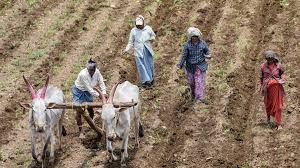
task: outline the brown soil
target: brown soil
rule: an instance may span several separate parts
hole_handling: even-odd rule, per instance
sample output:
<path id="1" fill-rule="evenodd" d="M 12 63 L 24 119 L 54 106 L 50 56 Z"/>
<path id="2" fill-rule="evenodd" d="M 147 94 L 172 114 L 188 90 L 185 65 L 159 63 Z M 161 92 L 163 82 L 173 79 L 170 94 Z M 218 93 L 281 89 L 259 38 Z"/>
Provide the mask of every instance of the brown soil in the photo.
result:
<path id="1" fill-rule="evenodd" d="M 106 79 L 108 88 L 120 80 L 128 80 L 134 83 L 138 83 L 133 54 L 120 55 L 126 45 L 134 16 L 138 14 L 144 15 L 147 23 L 153 28 L 158 36 L 153 45 L 155 52 L 155 86 L 151 89 L 140 91 L 143 100 L 142 119 L 146 131 L 145 137 L 141 139 L 141 148 L 133 149 L 133 135 L 129 143 L 129 159 L 126 167 L 271 167 L 300 167 L 300 150 L 299 79 L 300 72 L 298 67 L 300 63 L 299 55 L 300 19 L 300 4 L 298 0 L 265 1 L 255 0 L 221 0 L 181 1 L 176 0 L 152 1 L 140 0 L 136 1 L 122 0 L 113 1 L 95 0 L 42 1 L 30 6 L 30 1 L 12 1 L 0 1 L 0 61 L 3 65 L 0 69 L 0 167 L 41 167 L 41 165 L 32 160 L 30 152 L 30 133 L 28 129 L 27 112 L 23 113 L 18 105 L 19 101 L 30 101 L 21 77 L 23 73 L 34 82 L 36 87 L 41 86 L 47 74 L 51 75 L 51 83 L 62 88 L 65 93 L 67 101 L 71 101 L 70 88 L 77 74 L 91 56 L 99 62 L 100 70 Z M 261 96 L 255 92 L 260 64 L 264 61 L 260 54 L 269 48 L 279 53 L 287 75 L 285 107 L 283 114 L 283 130 L 277 131 L 271 126 L 267 125 Z M 119 167 L 119 161 L 108 164 L 108 155 L 105 149 L 105 140 L 100 138 L 85 124 L 86 139 L 79 141 L 73 110 L 68 110 L 64 120 L 68 135 L 63 140 L 63 151 L 56 151 L 55 163 L 50 167 Z M 189 26 L 195 26 L 200 28 L 212 51 L 213 59 L 209 61 L 209 69 L 207 73 L 207 104 L 197 104 L 190 100 L 189 88 L 183 71 L 176 71 L 176 65 L 180 57 L 182 45 L 185 41 L 186 31 Z M 101 125 L 100 116 L 96 116 L 96 123 Z"/>

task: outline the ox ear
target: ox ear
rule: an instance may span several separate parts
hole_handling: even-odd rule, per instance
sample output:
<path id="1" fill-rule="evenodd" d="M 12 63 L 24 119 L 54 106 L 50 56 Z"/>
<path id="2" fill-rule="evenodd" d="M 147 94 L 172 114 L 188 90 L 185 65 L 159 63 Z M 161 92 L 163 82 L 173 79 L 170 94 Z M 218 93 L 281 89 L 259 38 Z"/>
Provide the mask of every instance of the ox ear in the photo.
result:
<path id="1" fill-rule="evenodd" d="M 31 109 L 32 108 L 32 104 L 28 103 L 24 103 L 20 102 L 19 105 L 25 109 Z"/>
<path id="2" fill-rule="evenodd" d="M 55 107 L 56 105 L 56 103 L 54 103 L 50 102 L 47 107 L 49 109 L 51 109 Z"/>

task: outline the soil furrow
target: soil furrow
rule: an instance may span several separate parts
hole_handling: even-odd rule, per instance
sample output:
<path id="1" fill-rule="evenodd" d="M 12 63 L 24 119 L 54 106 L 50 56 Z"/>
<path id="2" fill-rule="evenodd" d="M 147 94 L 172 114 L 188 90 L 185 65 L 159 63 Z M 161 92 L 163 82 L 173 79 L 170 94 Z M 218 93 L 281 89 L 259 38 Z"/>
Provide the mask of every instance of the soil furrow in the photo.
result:
<path id="1" fill-rule="evenodd" d="M 0 67 L 0 167 L 42 167 L 30 159 L 30 142 L 27 117 L 18 106 L 18 102 L 30 99 L 21 78 L 23 72 L 36 86 L 42 85 L 47 74 L 51 76 L 51 83 L 63 89 L 68 103 L 71 99 L 70 88 L 79 72 L 89 58 L 96 60 L 109 89 L 117 82 L 127 80 L 135 84 L 139 82 L 133 54 L 120 55 L 128 41 L 129 32 L 134 24 L 134 17 L 139 14 L 145 15 L 146 23 L 151 26 L 157 35 L 153 45 L 155 53 L 155 84 L 153 88 L 140 90 L 143 105 L 141 115 L 145 130 L 145 137 L 140 139 L 140 149 L 133 149 L 134 138 L 130 134 L 128 167 L 259 167 L 299 167 L 300 163 L 300 114 L 299 90 L 300 86 L 299 54 L 300 50 L 300 0 L 193 0 L 189 1 L 177 0 L 157 0 L 153 1 L 141 0 L 134 1 L 90 0 L 45 1 L 31 0 L 1 0 L 0 5 L 0 64 L 5 65 Z M 55 163 L 51 167 L 120 167 L 120 159 L 109 164 L 104 137 L 100 140 L 94 131 L 84 124 L 86 138 L 81 141 L 78 137 L 78 132 L 73 110 L 67 110 L 64 123 L 68 133 L 63 139 L 63 151 L 56 151 Z M 283 130 L 279 131 L 274 130 L 274 125 L 267 125 L 261 96 L 255 92 L 260 64 L 265 60 L 260 53 L 270 49 L 280 53 L 280 60 L 283 64 L 287 78 L 285 86 L 286 91 L 285 106 L 282 116 Z M 199 27 L 212 52 L 212 58 L 208 63 L 206 94 L 207 104 L 196 103 L 190 99 L 190 91 L 184 71 L 176 71 L 176 67 L 182 51 L 182 45 L 186 40 L 186 29 L 191 26 Z M 116 154 L 120 157 L 119 143 L 115 142 Z M 97 114 L 95 120 L 96 124 L 101 125 L 101 117 Z"/>
<path id="2" fill-rule="evenodd" d="M 89 16 L 93 14 L 97 10 L 90 10 L 95 8 L 92 6 L 96 6 L 98 2 L 96 1 L 89 1 L 91 2 L 83 12 L 83 13 L 79 19 L 75 20 L 75 22 L 68 28 L 70 29 L 65 30 L 63 36 L 60 37 L 60 39 L 61 43 L 54 48 L 49 54 L 49 57 L 48 57 L 34 70 L 32 75 L 28 76 L 32 81 L 37 81 L 41 82 L 54 66 L 56 64 L 61 66 L 60 63 L 61 62 L 63 58 L 59 57 L 62 52 L 68 52 L 72 47 L 72 42 L 79 38 L 83 26 L 87 20 Z M 3 115 L 0 119 L 0 121 L 9 119 L 10 122 L 0 126 L 1 132 L 1 137 L 0 141 L 2 142 L 4 137 L 5 137 L 12 128 L 13 127 L 11 127 L 16 118 L 15 117 L 15 110 L 17 110 L 18 106 L 18 102 L 24 100 L 28 95 L 23 93 L 24 92 L 21 88 L 10 96 L 15 98 L 15 99 L 7 105 L 5 109 L 7 109 L 6 113 L 3 113 Z"/>
<path id="3" fill-rule="evenodd" d="M 254 33 L 253 42 L 248 51 L 248 57 L 244 58 L 241 68 L 238 69 L 234 72 L 229 75 L 228 80 L 229 86 L 233 89 L 232 93 L 229 97 L 229 102 L 226 108 L 227 115 L 230 122 L 230 132 L 234 138 L 233 142 L 235 147 L 238 152 L 235 159 L 235 164 L 241 166 L 248 162 L 249 158 L 253 152 L 252 145 L 253 143 L 251 139 L 251 128 L 255 119 L 256 108 L 258 103 L 257 97 L 255 93 L 255 89 L 257 78 L 256 72 L 259 67 L 260 62 L 257 61 L 260 56 L 262 51 L 266 50 L 265 46 L 264 44 L 269 41 L 271 37 L 267 32 L 267 28 L 274 23 L 273 17 L 278 11 L 273 6 L 273 1 L 265 1 L 260 4 L 256 18 L 252 19 L 252 23 L 256 25 L 253 30 Z"/>
<path id="4" fill-rule="evenodd" d="M 272 37 L 270 41 L 265 44 L 267 46 L 280 54 L 280 62 L 282 62 L 286 70 L 287 80 L 287 84 L 285 88 L 287 94 L 285 100 L 285 107 L 282 113 L 283 131 L 270 130 L 271 128 L 262 125 L 261 123 L 265 123 L 266 118 L 264 109 L 262 108 L 256 116 L 258 125 L 253 128 L 255 142 L 254 147 L 256 153 L 253 162 L 253 166 L 257 166 L 264 165 L 272 167 L 295 167 L 299 162 L 298 158 L 299 154 L 299 150 L 298 143 L 290 140 L 299 136 L 299 126 L 297 123 L 299 116 L 295 111 L 297 111 L 298 101 L 297 95 L 298 93 L 293 91 L 297 86 L 297 78 L 295 78 L 300 71 L 289 71 L 300 62 L 296 59 L 297 43 L 297 37 L 296 23 L 298 22 L 290 18 L 297 18 L 297 3 L 292 0 L 288 6 L 283 6 L 278 3 L 276 4 L 272 4 L 273 8 L 280 12 L 274 18 L 274 23 L 270 29 L 268 29 Z M 291 19 L 282 19 L 283 17 L 289 18 Z M 298 3 L 298 8 L 300 7 Z"/>
<path id="5" fill-rule="evenodd" d="M 0 12 L 10 7 L 14 4 L 16 0 L 4 0 L 0 2 Z"/>
<path id="6" fill-rule="evenodd" d="M 20 17 L 21 17 L 17 23 L 13 25 L 13 27 L 8 30 L 7 29 L 8 36 L 1 39 L 1 46 L 2 50 L 0 54 L 0 62 L 4 62 L 8 59 L 12 59 L 10 58 L 13 57 L 13 52 L 20 46 L 22 42 L 28 38 L 34 30 L 38 28 L 38 25 L 36 25 L 36 20 L 39 20 L 45 13 L 46 12 L 57 6 L 61 1 L 54 1 L 48 0 L 50 1 L 42 1 L 44 2 L 39 5 L 39 7 L 29 12 L 25 9 Z"/>
<path id="7" fill-rule="evenodd" d="M 174 68 L 178 60 L 178 54 L 179 56 L 182 43 L 182 37 L 186 36 L 185 31 L 189 26 L 193 26 L 186 17 L 178 14 L 179 13 L 190 13 L 187 11 L 195 11 L 195 8 L 198 4 L 182 3 L 180 7 L 171 9 L 167 7 L 173 2 L 170 1 L 166 1 L 158 8 L 155 20 L 154 25 L 163 25 L 158 28 L 158 35 L 163 36 L 167 36 L 168 31 L 176 31 L 177 33 L 173 32 L 171 40 L 173 44 L 171 46 L 166 43 L 160 43 L 157 45 L 166 46 L 158 52 L 161 56 L 157 61 L 157 73 L 156 86 L 164 86 L 165 89 L 155 91 L 152 96 L 161 101 L 159 116 L 161 121 L 160 126 L 155 129 L 153 134 L 159 137 L 161 142 L 157 142 L 152 151 L 153 153 L 149 159 L 153 160 L 157 159 L 157 163 L 151 164 L 151 167 L 175 167 L 182 164 L 182 157 L 181 155 L 184 150 L 184 145 L 188 135 L 185 129 L 185 124 L 188 123 L 187 118 L 193 110 L 193 105 L 187 100 L 188 96 L 187 90 L 179 94 L 177 89 L 173 89 L 170 91 L 171 88 L 185 88 L 186 82 L 180 82 L 181 87 L 174 81 L 177 81 Z M 203 32 L 205 38 L 211 38 L 210 33 L 212 28 L 218 21 L 220 14 L 214 15 L 209 11 L 218 10 L 224 1 L 221 2 L 216 2 L 212 4 L 210 9 L 201 9 L 196 12 L 199 13 L 203 13 L 202 21 L 197 19 L 197 23 L 195 26 L 200 28 Z M 180 23 L 180 26 L 174 27 L 171 25 L 176 22 Z M 169 19 L 171 23 L 165 23 L 165 18 Z M 199 6 L 200 6 L 203 2 L 199 2 Z M 207 40 L 209 44 L 212 40 Z M 184 95 L 180 98 L 180 94 Z M 170 101 L 163 101 L 165 100 L 172 100 Z M 155 158 L 159 156 L 160 159 Z M 185 78 L 180 80 L 185 80 Z M 171 74 L 173 75 L 166 75 Z"/>

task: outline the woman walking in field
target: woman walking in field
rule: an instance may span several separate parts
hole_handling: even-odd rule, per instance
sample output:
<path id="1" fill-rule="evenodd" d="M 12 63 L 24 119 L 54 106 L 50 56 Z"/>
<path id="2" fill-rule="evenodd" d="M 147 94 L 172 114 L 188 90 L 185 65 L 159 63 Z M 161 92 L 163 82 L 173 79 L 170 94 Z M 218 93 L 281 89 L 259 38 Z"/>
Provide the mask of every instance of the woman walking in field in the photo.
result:
<path id="1" fill-rule="evenodd" d="M 263 54 L 266 60 L 266 62 L 261 65 L 259 88 L 261 92 L 264 97 L 264 102 L 265 108 L 267 115 L 267 120 L 269 124 L 270 122 L 270 116 L 275 117 L 276 128 L 278 129 L 282 129 L 281 123 L 281 119 L 282 115 L 281 116 L 283 106 L 284 96 L 285 95 L 283 85 L 285 82 L 285 78 L 284 71 L 281 64 L 279 62 L 278 54 L 273 51 L 267 51 L 263 53 Z"/>
<path id="2" fill-rule="evenodd" d="M 135 23 L 135 27 L 131 30 L 128 44 L 126 48 L 123 52 L 123 54 L 127 53 L 132 47 L 134 50 L 135 60 L 140 80 L 142 87 L 148 87 L 152 85 L 153 85 L 154 79 L 154 62 L 153 60 L 154 52 L 152 48 L 151 43 L 155 38 L 155 34 L 150 26 L 146 25 L 145 26 L 144 17 L 140 15 L 136 17 Z"/>
<path id="3" fill-rule="evenodd" d="M 202 38 L 202 34 L 199 29 L 194 27 L 190 27 L 187 32 L 188 34 L 188 42 L 184 45 L 183 49 L 183 53 L 180 61 L 176 68 L 180 69 L 183 68 L 184 64 L 185 65 L 186 73 L 189 83 L 191 90 L 192 97 L 196 99 L 196 103 L 197 102 L 207 103 L 204 98 L 205 96 L 205 89 L 206 71 L 208 67 L 208 65 L 206 61 L 206 59 L 210 59 L 210 51 L 207 44 L 206 43 Z"/>

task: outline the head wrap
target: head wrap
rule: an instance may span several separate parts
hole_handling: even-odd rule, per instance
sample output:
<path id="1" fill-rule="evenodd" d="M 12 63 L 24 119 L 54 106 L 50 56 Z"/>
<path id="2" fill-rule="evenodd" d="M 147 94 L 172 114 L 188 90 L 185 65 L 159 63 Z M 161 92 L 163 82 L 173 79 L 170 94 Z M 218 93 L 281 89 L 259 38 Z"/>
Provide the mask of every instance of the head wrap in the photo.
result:
<path id="1" fill-rule="evenodd" d="M 265 51 L 263 54 L 265 57 L 265 59 L 272 58 L 276 60 L 278 62 L 279 61 L 279 57 L 277 53 L 271 50 L 267 50 L 269 51 Z"/>
<path id="2" fill-rule="evenodd" d="M 86 68 L 89 70 L 95 70 L 97 66 L 97 63 L 91 59 L 90 59 L 86 65 Z"/>
<path id="3" fill-rule="evenodd" d="M 144 23 L 144 17 L 142 15 L 138 15 L 136 18 L 135 23 L 137 25 L 143 25 Z"/>
<path id="4" fill-rule="evenodd" d="M 187 31 L 188 40 L 189 38 L 190 40 L 192 36 L 196 36 L 200 38 L 198 39 L 202 38 L 202 34 L 200 30 L 197 28 L 193 27 L 189 27 Z"/>

